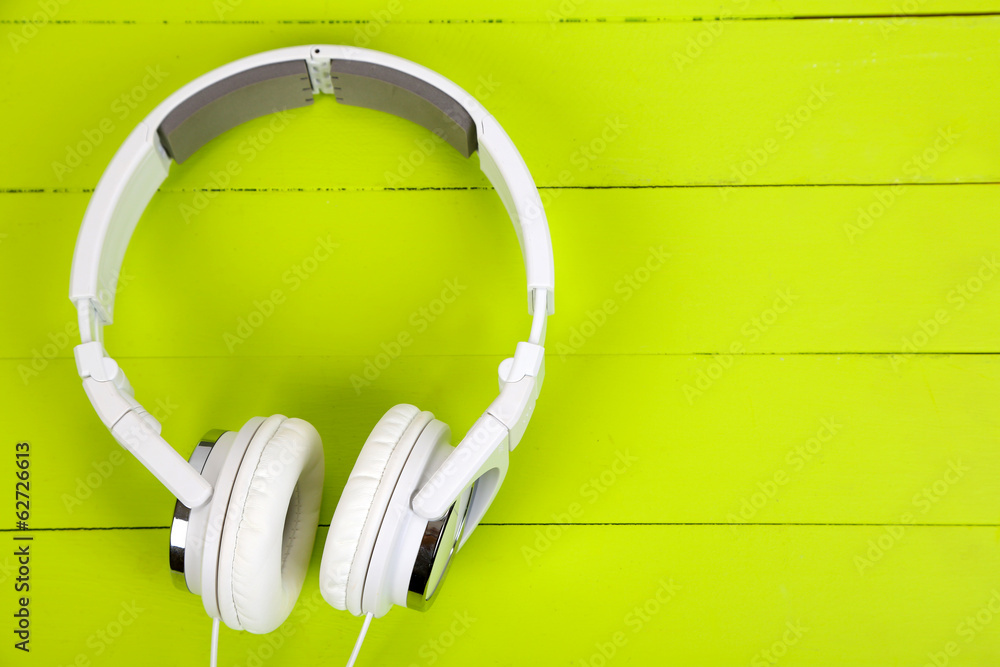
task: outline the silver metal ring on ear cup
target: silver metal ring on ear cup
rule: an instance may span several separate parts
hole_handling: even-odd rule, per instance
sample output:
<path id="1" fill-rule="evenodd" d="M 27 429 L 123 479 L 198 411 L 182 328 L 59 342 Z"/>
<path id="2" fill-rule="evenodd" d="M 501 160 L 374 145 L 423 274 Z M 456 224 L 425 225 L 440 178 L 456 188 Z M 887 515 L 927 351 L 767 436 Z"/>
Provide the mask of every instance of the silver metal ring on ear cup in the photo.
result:
<path id="1" fill-rule="evenodd" d="M 185 554 L 188 536 L 188 528 L 191 509 L 176 500 L 170 531 L 169 560 L 172 581 L 178 589 L 190 592 L 185 575 Z M 190 456 L 189 462 L 199 474 L 203 473 L 210 454 L 213 448 L 226 431 L 219 429 L 214 429 L 205 434 Z"/>
<path id="2" fill-rule="evenodd" d="M 456 546 L 460 541 L 465 521 L 478 480 L 448 510 L 444 516 L 439 519 L 428 522 L 419 546 L 411 574 L 407 594 L 407 607 L 415 610 L 426 611 L 434 602 L 449 569 Z"/>

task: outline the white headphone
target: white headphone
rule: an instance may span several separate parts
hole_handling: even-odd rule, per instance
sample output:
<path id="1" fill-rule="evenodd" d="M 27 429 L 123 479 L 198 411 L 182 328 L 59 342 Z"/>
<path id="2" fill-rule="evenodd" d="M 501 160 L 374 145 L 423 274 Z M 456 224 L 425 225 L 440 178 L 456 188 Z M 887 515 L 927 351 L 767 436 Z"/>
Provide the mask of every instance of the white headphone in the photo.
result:
<path id="1" fill-rule="evenodd" d="M 131 132 L 113 158 L 91 198 L 76 242 L 69 296 L 77 308 L 82 342 L 73 350 L 84 389 L 105 427 L 178 498 L 170 538 L 170 566 L 190 591 L 201 595 L 207 614 L 233 628 L 262 634 L 274 630 L 289 616 L 303 584 L 317 528 L 325 463 L 320 436 L 309 423 L 280 415 L 252 418 L 238 431 L 210 431 L 187 461 L 160 436 L 160 424 L 138 403 L 121 368 L 104 350 L 102 328 L 112 323 L 117 278 L 128 242 L 146 205 L 167 176 L 171 161 L 183 162 L 210 139 L 243 122 L 276 111 L 308 105 L 318 93 L 333 94 L 339 102 L 386 111 L 419 123 L 444 139 L 466 157 L 478 151 L 481 167 L 502 199 L 516 230 L 526 270 L 531 333 L 499 367 L 499 394 L 456 447 L 449 445 L 449 427 L 411 405 L 395 405 L 379 420 L 360 453 L 333 516 L 321 563 L 320 586 L 324 598 L 335 608 L 381 617 L 394 605 L 423 609 L 433 601 L 448 565 L 481 520 L 506 475 L 509 453 L 521 440 L 543 381 L 545 322 L 553 310 L 554 272 L 550 237 L 541 200 L 526 165 L 504 130 L 475 99 L 443 76 L 399 57 L 363 49 L 330 44 L 279 49 L 241 59 L 205 74 L 168 97 Z"/>

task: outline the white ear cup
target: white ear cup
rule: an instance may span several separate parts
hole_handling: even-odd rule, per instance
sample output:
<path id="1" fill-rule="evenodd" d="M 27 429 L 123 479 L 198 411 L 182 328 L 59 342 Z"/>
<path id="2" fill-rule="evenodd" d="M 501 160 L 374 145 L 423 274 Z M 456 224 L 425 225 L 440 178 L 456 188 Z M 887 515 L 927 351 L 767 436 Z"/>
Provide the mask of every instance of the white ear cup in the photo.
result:
<path id="1" fill-rule="evenodd" d="M 415 492 L 444 461 L 453 449 L 449 446 L 450 428 L 438 420 L 432 419 L 423 429 L 410 449 L 405 466 L 388 501 L 367 568 L 361 601 L 362 611 L 380 618 L 395 605 L 425 610 L 438 587 L 432 585 L 430 574 L 439 554 L 436 547 L 428 552 L 430 545 L 424 542 L 429 525 L 428 521 L 413 512 L 410 505 Z M 419 551 L 424 551 L 426 557 L 432 552 L 435 556 L 430 562 L 425 558 L 420 564 L 432 566 L 420 572 L 429 576 L 424 581 L 414 580 Z M 457 503 L 456 519 L 463 516 L 469 494 L 467 491 Z M 451 539 L 446 538 L 441 542 L 445 547 L 443 565 L 449 561 Z M 418 591 L 410 591 L 411 584 L 416 584 L 419 589 L 422 582 L 427 585 Z M 423 593 L 423 602 L 418 593 Z"/>
<path id="2" fill-rule="evenodd" d="M 229 627 L 264 634 L 277 629 L 290 613 L 301 591 L 310 559 L 318 521 L 324 474 L 324 460 L 321 439 L 314 427 L 304 421 L 277 415 L 264 420 L 249 443 L 233 484 L 219 545 L 217 592 L 221 620 Z"/>
<path id="3" fill-rule="evenodd" d="M 212 482 L 213 496 L 207 508 L 195 508 L 191 514 L 206 512 L 204 519 L 195 523 L 203 528 L 197 533 L 188 533 L 185 540 L 189 546 L 201 546 L 192 550 L 192 555 L 201 552 L 200 583 L 200 593 L 205 611 L 211 618 L 221 618 L 217 596 L 218 588 L 218 567 L 222 534 L 232 489 L 247 448 L 261 424 L 265 421 L 263 417 L 253 417 L 244 424 L 225 448 L 213 447 L 206 468 L 214 467 L 213 458 L 217 456 L 223 457 L 221 464 L 217 466 L 219 471 Z"/>
<path id="4" fill-rule="evenodd" d="M 366 572 L 386 509 L 409 453 L 421 432 L 432 418 L 430 413 L 419 411 L 415 406 L 402 404 L 393 407 L 379 420 L 363 447 L 349 477 L 336 508 L 324 549 L 320 573 L 320 589 L 325 600 L 333 607 L 360 615 Z"/>

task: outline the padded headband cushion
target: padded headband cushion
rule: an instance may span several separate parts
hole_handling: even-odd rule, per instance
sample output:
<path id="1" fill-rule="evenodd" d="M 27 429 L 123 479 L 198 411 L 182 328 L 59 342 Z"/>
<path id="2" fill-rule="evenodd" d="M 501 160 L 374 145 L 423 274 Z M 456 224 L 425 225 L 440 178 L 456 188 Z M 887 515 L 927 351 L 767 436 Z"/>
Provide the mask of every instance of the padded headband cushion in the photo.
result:
<path id="1" fill-rule="evenodd" d="M 400 456 L 404 461 L 409 452 L 406 447 L 396 449 L 408 428 L 421 413 L 415 406 L 402 404 L 393 407 L 379 420 L 363 447 L 342 493 L 333 517 L 324 550 L 320 574 L 320 587 L 323 596 L 331 606 L 357 615 L 361 614 L 361 594 L 374 540 L 382 521 L 391 492 L 397 481 L 398 473 L 390 478 L 385 473 L 391 462 L 393 470 L 402 470 Z M 376 497 L 382 498 L 384 502 L 376 503 Z M 369 539 L 362 540 L 363 534 L 369 535 Z"/>
<path id="2" fill-rule="evenodd" d="M 468 157 L 477 150 L 478 142 L 475 122 L 462 104 L 443 91 L 425 81 L 399 70 L 374 63 L 349 60 L 335 59 L 331 61 L 331 72 L 336 98 L 339 103 L 379 110 L 407 119 L 424 127 L 448 142 L 464 157 Z"/>
<path id="3" fill-rule="evenodd" d="M 158 128 L 159 137 L 166 152 L 179 164 L 186 160 L 203 145 L 213 138 L 242 123 L 273 112 L 313 104 L 312 90 L 307 65 L 303 59 L 259 66 L 233 75 L 212 84 L 188 98 L 169 113 Z"/>
<path id="4" fill-rule="evenodd" d="M 294 60 L 255 67 L 222 79 L 204 88 L 182 102 L 167 115 L 157 129 L 161 143 L 169 156 L 181 164 L 211 139 L 244 122 L 274 112 L 313 104 L 311 80 L 305 60 Z M 470 114 L 460 102 L 429 83 L 399 70 L 369 62 L 336 59 L 329 61 L 336 98 L 340 103 L 380 110 L 405 118 L 423 126 L 447 141 L 466 158 L 477 150 L 476 126 Z"/>
<path id="5" fill-rule="evenodd" d="M 324 459 L 320 435 L 308 422 L 277 415 L 264 420 L 251 440 L 235 481 L 227 512 L 220 546 L 218 592 L 220 615 L 228 627 L 257 633 L 274 631 L 289 615 L 301 591 L 311 555 L 319 515 L 324 473 Z"/>

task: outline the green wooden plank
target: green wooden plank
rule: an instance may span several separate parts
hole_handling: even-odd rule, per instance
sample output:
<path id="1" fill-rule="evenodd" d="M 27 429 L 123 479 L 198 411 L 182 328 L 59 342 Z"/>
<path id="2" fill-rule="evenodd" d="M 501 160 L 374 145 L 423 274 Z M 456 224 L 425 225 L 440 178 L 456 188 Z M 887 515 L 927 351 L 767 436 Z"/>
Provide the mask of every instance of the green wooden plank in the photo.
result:
<path id="1" fill-rule="evenodd" d="M 889 183 L 994 183 L 998 180 L 997 17 L 911 18 L 918 15 L 999 11 L 994 1 L 750 0 L 650 2 L 377 3 L 53 3 L 16 1 L 0 7 L 0 120 L 0 272 L 13 316 L 0 331 L 4 443 L 32 442 L 33 528 L 80 528 L 36 533 L 32 546 L 32 653 L 0 648 L 2 664 L 188 664 L 206 659 L 209 625 L 197 598 L 173 591 L 166 570 L 166 530 L 88 530 L 93 527 L 166 526 L 173 500 L 105 433 L 83 395 L 70 358 L 74 320 L 65 296 L 72 245 L 89 193 L 118 143 L 159 99 L 208 68 L 266 48 L 321 41 L 365 45 L 417 59 L 477 93 L 514 137 L 545 194 L 556 245 L 560 290 L 550 335 L 546 390 L 499 499 L 451 574 L 447 591 L 430 614 L 396 611 L 373 625 L 363 664 L 603 664 L 988 665 L 1000 660 L 996 394 L 1000 372 L 996 354 L 926 354 L 997 351 L 999 297 L 993 281 L 996 196 L 991 185 L 888 187 Z M 495 393 L 494 366 L 526 328 L 518 253 L 501 209 L 476 168 L 446 151 L 420 152 L 422 132 L 404 121 L 320 101 L 250 160 L 240 144 L 260 135 L 266 120 L 235 129 L 170 177 L 137 234 L 110 344 L 173 443 L 186 452 L 203 431 L 279 410 L 315 422 L 327 445 L 326 522 L 369 428 L 389 405 L 405 400 L 434 411 L 461 433 Z M 321 530 L 303 600 L 289 624 L 267 638 L 223 630 L 221 664 L 316 665 L 345 660 L 360 622 L 321 603 L 315 584 L 325 528 Z M 457 275 L 470 287 L 366 385 L 351 383 Z M 277 288 L 287 299 L 239 344 L 225 339 Z M 295 272 L 328 234 L 340 247 L 305 278 Z M 689 20 L 867 15 L 863 20 Z M 0 558 L 0 586 L 16 577 L 11 547 Z M 640 271 L 661 244 L 670 256 L 645 279 Z M 216 177 L 235 154 L 241 169 L 224 184 Z M 734 187 L 835 183 L 868 187 Z M 220 187 L 265 189 L 209 198 Z M 185 224 L 185 204 L 209 205 Z M 455 187 L 452 191 L 384 191 L 396 188 Z"/>
<path id="2" fill-rule="evenodd" d="M 167 4 L 132 3 L 121 0 L 82 4 L 65 1 L 16 0 L 5 4 L 0 17 L 13 24 L 16 36 L 21 23 L 40 28 L 51 22 L 80 21 L 140 22 L 174 21 L 366 23 L 361 29 L 373 34 L 377 27 L 400 22 L 454 21 L 514 22 L 639 21 L 796 17 L 879 16 L 891 17 L 998 12 L 1000 7 L 995 0 L 866 0 L 677 0 L 667 3 L 650 0 L 550 0 L 546 2 L 532 2 L 528 0 L 493 0 L 474 3 L 385 0 L 330 3 L 326 0 L 298 1 L 294 5 L 269 3 L 262 0 L 219 0 L 212 2 L 181 0 Z"/>
<path id="3" fill-rule="evenodd" d="M 373 622 L 359 664 L 429 665 L 510 664 L 770 664 L 764 652 L 788 665 L 923 665 L 948 648 L 956 653 L 947 664 L 979 667 L 997 660 L 997 621 L 1000 555 L 993 528 L 911 528 L 886 550 L 876 566 L 860 575 L 853 561 L 883 529 L 859 527 L 754 527 L 736 535 L 726 527 L 572 527 L 564 530 L 530 566 L 517 550 L 536 541 L 535 527 L 483 527 L 456 562 L 438 603 L 427 613 L 397 610 Z M 8 644 L 1 649 L 9 664 L 70 665 L 81 656 L 92 665 L 149 664 L 196 664 L 207 659 L 210 624 L 196 597 L 173 589 L 166 572 L 166 530 L 41 533 L 32 541 L 32 653 L 23 656 Z M 272 635 L 259 636 L 222 629 L 219 664 L 320 666 L 346 661 L 361 622 L 324 604 L 317 591 L 319 553 L 326 530 L 321 530 L 306 586 L 290 621 Z M 10 580 L 10 556 L 7 561 L 3 576 Z M 602 663 L 602 651 L 615 655 Z"/>
<path id="4" fill-rule="evenodd" d="M 556 360 L 576 354 L 871 352 L 988 352 L 1000 350 L 1000 282 L 994 279 L 1000 194 L 994 185 L 879 187 L 592 190 L 546 191 L 557 265 L 557 307 L 549 329 L 548 350 Z M 500 203 L 491 191 L 219 193 L 185 225 L 183 208 L 196 206 L 204 194 L 173 190 L 158 195 L 137 231 L 126 259 L 115 324 L 107 329 L 109 349 L 117 356 L 377 355 L 407 333 L 406 354 L 509 354 L 514 341 L 528 334 L 520 254 Z M 0 269 L 11 310 L 22 314 L 16 325 L 0 329 L 0 355 L 41 366 L 50 358 L 71 358 L 76 316 L 66 296 L 71 256 L 88 194 L 0 194 Z M 328 256 L 324 243 L 339 244 Z"/>
<path id="5" fill-rule="evenodd" d="M 906 19 L 887 35 L 878 20 L 564 24 L 557 31 L 547 24 L 403 24 L 387 26 L 369 46 L 416 60 L 443 73 L 482 99 L 514 139 L 541 185 L 608 186 L 934 182 L 994 182 L 1000 180 L 998 102 L 992 86 L 1000 72 L 1000 17 Z M 264 49 L 313 42 L 350 42 L 354 24 L 159 24 L 52 24 L 17 52 L 0 50 L 0 118 L 11 131 L 2 136 L 0 154 L 23 156 L 0 164 L 0 188 L 92 188 L 118 145 L 143 114 L 181 85 L 215 66 Z M 263 131 L 268 119 L 230 131 L 178 170 L 172 185 L 185 188 L 216 187 L 212 175 L 234 157 L 243 162 L 229 186 L 278 188 L 482 186 L 486 179 L 455 153 L 420 148 L 427 133 L 405 120 L 324 100 L 303 111 L 262 151 L 239 146 Z M 72 76 L 61 77 L 53 98 L 51 77 L 72 61 Z M 725 26 L 716 36 L 711 25 Z"/>
<path id="6" fill-rule="evenodd" d="M 754 355 L 736 359 L 731 368 L 716 372 L 719 356 L 577 356 L 562 362 L 550 358 L 545 389 L 526 438 L 512 454 L 510 476 L 487 521 L 503 523 L 900 523 L 908 513 L 914 523 L 996 525 L 1000 510 L 995 481 L 1000 473 L 996 400 L 1000 362 L 994 355 L 919 355 L 894 371 L 887 357 L 875 355 Z M 310 420 L 323 436 L 327 455 L 323 521 L 328 522 L 359 450 L 376 421 L 392 404 L 411 403 L 437 414 L 460 437 L 495 395 L 495 357 L 403 356 L 357 393 L 350 379 L 364 364 L 357 356 L 312 357 L 123 359 L 138 398 L 163 422 L 164 436 L 187 456 L 203 433 L 214 428 L 238 429 L 251 416 L 279 413 Z M 163 526 L 168 521 L 174 500 L 134 459 L 124 455 L 93 413 L 69 360 L 56 360 L 26 387 L 17 386 L 15 361 L 2 362 L 8 409 L 0 434 L 4 442 L 28 441 L 34 447 L 35 523 L 38 527 Z"/>

